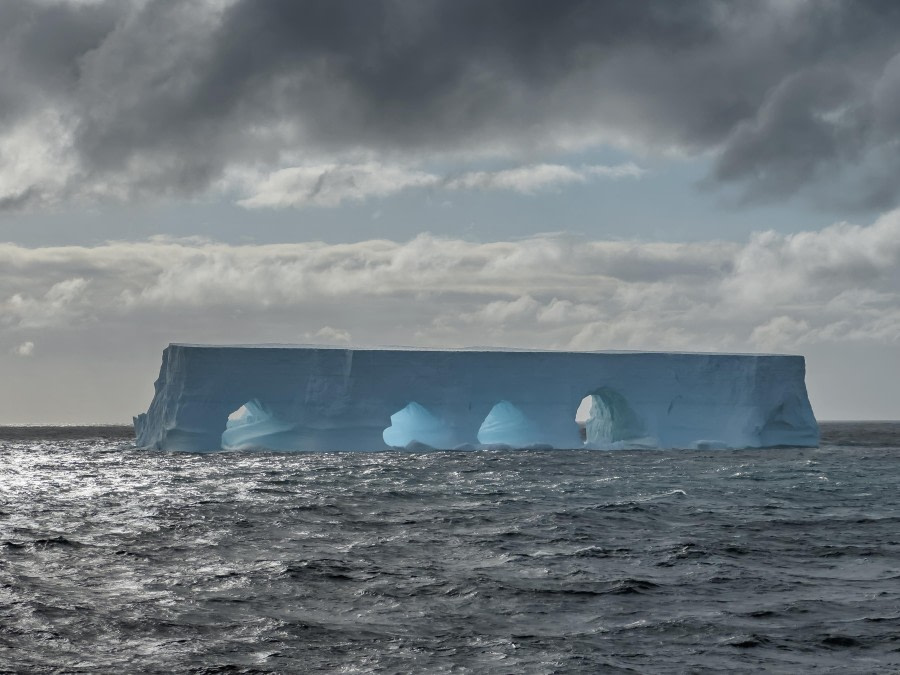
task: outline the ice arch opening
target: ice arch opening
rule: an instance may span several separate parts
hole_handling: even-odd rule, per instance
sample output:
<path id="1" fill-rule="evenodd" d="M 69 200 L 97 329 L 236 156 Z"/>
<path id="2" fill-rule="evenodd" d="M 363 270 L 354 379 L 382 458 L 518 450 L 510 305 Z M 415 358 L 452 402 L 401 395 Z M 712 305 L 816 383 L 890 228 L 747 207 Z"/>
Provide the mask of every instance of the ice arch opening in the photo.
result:
<path id="1" fill-rule="evenodd" d="M 265 404 L 254 398 L 245 403 L 229 415 L 221 439 L 221 447 L 227 450 L 266 447 L 275 449 L 281 445 L 277 441 L 279 437 L 283 437 L 285 433 L 293 429 L 293 425 L 277 419 Z"/>
<path id="2" fill-rule="evenodd" d="M 621 393 L 603 386 L 583 398 L 576 413 L 576 423 L 583 428 L 582 437 L 586 446 L 605 447 L 628 441 L 645 440 L 646 433 L 643 425 L 627 400 Z"/>
<path id="3" fill-rule="evenodd" d="M 452 430 L 425 407 L 413 400 L 400 410 L 391 415 L 391 425 L 384 430 L 382 435 L 385 443 L 392 447 L 405 447 L 411 443 L 415 442 L 436 448 L 452 448 L 453 440 Z"/>
<path id="4" fill-rule="evenodd" d="M 590 416 L 593 403 L 592 396 L 588 395 L 582 399 L 576 411 L 575 421 L 579 429 L 580 438 L 583 443 L 586 442 L 586 425 L 587 421 Z"/>
<path id="5" fill-rule="evenodd" d="M 496 404 L 491 410 L 482 423 L 477 434 L 478 442 L 486 445 L 497 444 L 522 447 L 536 443 L 536 432 L 534 424 L 521 410 L 508 401 L 504 400 Z"/>

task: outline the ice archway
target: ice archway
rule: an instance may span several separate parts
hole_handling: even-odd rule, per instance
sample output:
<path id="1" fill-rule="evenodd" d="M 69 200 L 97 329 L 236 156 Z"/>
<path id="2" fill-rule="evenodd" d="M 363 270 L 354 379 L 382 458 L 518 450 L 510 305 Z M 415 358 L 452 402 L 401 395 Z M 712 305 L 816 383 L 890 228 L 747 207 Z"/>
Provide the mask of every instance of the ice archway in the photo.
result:
<path id="1" fill-rule="evenodd" d="M 516 447 L 524 447 L 537 442 L 537 430 L 531 420 L 518 408 L 506 399 L 495 404 L 478 430 L 477 437 L 478 442 L 485 445 L 501 444 Z"/>
<path id="2" fill-rule="evenodd" d="M 424 406 L 413 400 L 402 409 L 391 415 L 391 425 L 383 431 L 382 438 L 387 445 L 393 447 L 405 447 L 411 443 L 419 443 L 436 448 L 444 448 L 452 443 L 453 435 L 451 429 Z"/>
<path id="3" fill-rule="evenodd" d="M 644 425 L 625 397 L 615 390 L 607 387 L 601 387 L 584 398 L 578 411 L 583 411 L 585 400 L 590 401 L 586 418 L 584 418 L 585 444 L 594 447 L 607 447 L 617 443 L 622 443 L 639 439 L 645 440 L 647 435 Z"/>
<path id="4" fill-rule="evenodd" d="M 255 398 L 249 400 L 228 416 L 221 440 L 221 449 L 232 450 L 262 448 L 284 450 L 296 449 L 296 440 L 290 436 L 295 425 L 278 419 L 265 404 Z"/>

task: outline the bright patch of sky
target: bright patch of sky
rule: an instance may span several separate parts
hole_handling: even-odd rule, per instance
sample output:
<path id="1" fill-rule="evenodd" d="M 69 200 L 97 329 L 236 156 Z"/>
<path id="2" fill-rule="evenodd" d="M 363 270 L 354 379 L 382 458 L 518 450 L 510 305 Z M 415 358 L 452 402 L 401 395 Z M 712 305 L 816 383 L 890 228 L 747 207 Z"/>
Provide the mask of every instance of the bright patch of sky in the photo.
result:
<path id="1" fill-rule="evenodd" d="M 663 241 L 745 240 L 753 232 L 769 228 L 784 233 L 820 228 L 831 223 L 836 217 L 793 200 L 750 206 L 738 204 L 726 194 L 703 187 L 710 170 L 709 158 L 653 158 L 609 150 L 552 157 L 554 167 L 635 167 L 641 171 L 619 175 L 593 175 L 577 181 L 548 181 L 526 193 L 490 186 L 461 189 L 435 183 L 412 185 L 386 195 L 373 194 L 328 205 L 307 204 L 250 208 L 238 204 L 237 196 L 218 193 L 187 201 L 150 202 L 61 209 L 27 213 L 0 213 L 0 239 L 30 246 L 95 244 L 111 240 L 140 240 L 157 235 L 202 237 L 230 243 L 269 243 L 316 240 L 337 244 L 378 237 L 403 242 L 422 232 L 481 241 L 496 241 L 560 231 L 587 238 L 632 239 Z M 462 167 L 445 166 L 417 169 L 432 176 L 452 176 L 508 170 L 500 162 Z"/>

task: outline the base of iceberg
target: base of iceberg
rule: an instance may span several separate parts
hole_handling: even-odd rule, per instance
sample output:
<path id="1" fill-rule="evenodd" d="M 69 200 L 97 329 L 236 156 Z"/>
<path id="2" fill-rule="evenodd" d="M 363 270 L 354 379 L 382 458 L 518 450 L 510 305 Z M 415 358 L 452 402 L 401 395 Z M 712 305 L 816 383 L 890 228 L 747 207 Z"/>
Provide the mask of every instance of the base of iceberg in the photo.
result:
<path id="1" fill-rule="evenodd" d="M 134 419 L 138 446 L 168 450 L 197 451 L 260 449 L 283 450 L 377 450 L 393 447 L 420 449 L 474 449 L 486 447 L 599 448 L 682 448 L 703 449 L 818 445 L 818 427 L 807 397 L 804 360 L 802 356 L 619 352 L 566 352 L 482 349 L 440 350 L 400 349 L 350 349 L 304 346 L 215 346 L 172 344 L 165 351 L 150 409 Z M 588 398 L 590 414 L 579 426 L 574 419 L 582 400 Z"/>

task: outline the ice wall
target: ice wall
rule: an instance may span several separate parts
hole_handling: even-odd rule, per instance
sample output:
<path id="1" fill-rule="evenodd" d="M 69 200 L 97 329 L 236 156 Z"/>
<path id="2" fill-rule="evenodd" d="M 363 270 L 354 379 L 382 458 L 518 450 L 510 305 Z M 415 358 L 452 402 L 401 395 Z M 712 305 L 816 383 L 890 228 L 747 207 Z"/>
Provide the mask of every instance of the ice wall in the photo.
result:
<path id="1" fill-rule="evenodd" d="M 805 364 L 802 356 L 611 352 L 573 352 L 485 350 L 348 349 L 300 346 L 212 346 L 173 344 L 166 349 L 149 411 L 134 418 L 139 446 L 188 451 L 257 448 L 285 450 L 377 450 L 392 446 L 423 445 L 444 449 L 501 444 L 522 447 L 537 445 L 571 449 L 585 445 L 573 417 L 583 397 L 591 396 L 591 415 L 586 424 L 587 446 L 600 448 L 641 447 L 685 448 L 716 447 L 816 446 L 819 432 L 805 389 Z"/>

